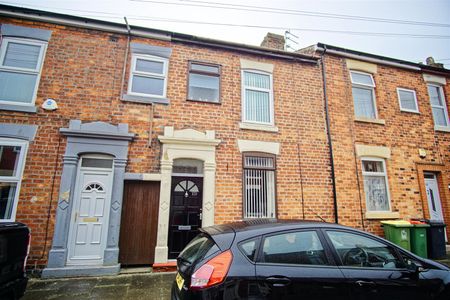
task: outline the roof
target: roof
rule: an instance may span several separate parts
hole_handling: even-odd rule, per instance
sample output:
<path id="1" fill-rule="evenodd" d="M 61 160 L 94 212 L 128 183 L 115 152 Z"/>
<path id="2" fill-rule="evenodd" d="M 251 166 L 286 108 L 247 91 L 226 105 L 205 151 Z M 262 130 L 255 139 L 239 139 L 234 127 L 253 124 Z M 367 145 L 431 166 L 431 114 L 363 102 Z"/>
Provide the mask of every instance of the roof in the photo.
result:
<path id="1" fill-rule="evenodd" d="M 354 50 L 336 46 L 330 45 L 323 43 L 318 43 L 316 46 L 316 50 L 322 52 L 326 49 L 325 54 L 327 50 L 328 51 L 333 53 L 332 54 L 345 56 L 347 55 L 358 56 L 362 58 L 371 59 L 382 61 L 389 62 L 393 64 L 398 64 L 399 68 L 401 66 L 409 67 L 412 69 L 420 70 L 426 72 L 437 73 L 441 74 L 450 75 L 450 70 L 448 69 L 435 67 L 424 64 L 416 63 L 404 60 L 383 56 Z M 306 50 L 310 49 L 311 46 L 304 49 Z"/>
<path id="2" fill-rule="evenodd" d="M 228 50 L 237 51 L 276 58 L 293 60 L 299 62 L 310 63 L 317 64 L 318 58 L 308 55 L 263 47 L 220 40 L 207 38 L 186 34 L 132 25 L 129 26 L 125 23 L 119 23 L 88 18 L 40 10 L 0 4 L 0 16 L 27 19 L 56 24 L 99 30 L 116 33 L 125 34 L 130 34 L 136 36 L 194 44 L 207 47 L 219 48 Z"/>

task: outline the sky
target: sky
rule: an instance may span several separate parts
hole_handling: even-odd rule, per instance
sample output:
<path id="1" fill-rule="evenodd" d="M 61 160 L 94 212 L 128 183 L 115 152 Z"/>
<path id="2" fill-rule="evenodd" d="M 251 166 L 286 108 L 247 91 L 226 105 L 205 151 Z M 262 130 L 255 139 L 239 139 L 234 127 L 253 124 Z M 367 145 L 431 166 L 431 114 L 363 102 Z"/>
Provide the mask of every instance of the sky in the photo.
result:
<path id="1" fill-rule="evenodd" d="M 433 56 L 437 62 L 444 63 L 446 68 L 450 68 L 450 0 L 271 0 L 250 0 L 244 1 L 230 0 L 72 0 L 0 0 L 1 4 L 25 7 L 121 23 L 127 18 L 129 24 L 189 34 L 209 38 L 254 45 L 259 45 L 268 31 L 284 35 L 287 30 L 291 32 L 290 50 L 302 48 L 319 42 L 355 50 L 416 62 L 424 61 L 428 56 Z"/>

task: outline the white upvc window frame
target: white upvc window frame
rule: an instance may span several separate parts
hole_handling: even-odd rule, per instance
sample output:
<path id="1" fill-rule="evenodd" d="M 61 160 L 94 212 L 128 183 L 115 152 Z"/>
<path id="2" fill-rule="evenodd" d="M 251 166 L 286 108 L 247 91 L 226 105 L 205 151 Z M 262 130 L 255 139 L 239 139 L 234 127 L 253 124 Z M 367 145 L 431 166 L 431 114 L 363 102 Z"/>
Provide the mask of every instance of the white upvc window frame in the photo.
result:
<path id="1" fill-rule="evenodd" d="M 156 56 L 143 54 L 133 54 L 131 62 L 130 73 L 128 87 L 128 94 L 133 95 L 145 97 L 158 98 L 167 98 L 168 64 L 168 59 Z M 163 79 L 164 81 L 163 91 L 163 95 L 151 94 L 132 92 L 133 78 L 134 75 L 150 78 Z M 136 63 L 138 59 L 140 59 L 148 61 L 159 62 L 163 63 L 163 74 L 158 73 L 144 72 L 136 70 Z"/>
<path id="2" fill-rule="evenodd" d="M 419 110 L 418 104 L 417 97 L 415 90 L 403 88 L 398 87 L 397 89 L 397 93 L 399 104 L 400 110 L 406 112 L 416 113 L 420 113 Z M 402 105 L 400 93 L 401 91 L 405 92 L 409 92 L 412 93 L 415 101 L 416 110 L 406 109 L 408 108 L 403 108 Z"/>
<path id="3" fill-rule="evenodd" d="M 13 200 L 13 205 L 11 213 L 11 217 L 7 219 L 0 218 L 0 222 L 10 222 L 15 221 L 16 214 L 19 197 L 21 186 L 26 157 L 28 149 L 28 142 L 23 140 L 12 139 L 6 138 L 0 138 L 0 145 L 5 146 L 17 146 L 21 147 L 21 150 L 19 158 L 17 162 L 16 176 L 0 176 L 0 182 L 16 183 L 16 193 Z"/>
<path id="4" fill-rule="evenodd" d="M 367 157 L 361 157 L 361 168 L 363 179 L 364 196 L 366 197 L 366 190 L 364 182 L 365 178 L 365 176 L 383 176 L 385 180 L 386 190 L 388 200 L 389 210 L 369 210 L 368 203 L 368 199 L 365 199 L 366 201 L 366 211 L 368 212 L 381 213 L 392 212 L 392 208 L 390 192 L 389 185 L 388 176 L 386 166 L 386 160 L 382 158 L 366 156 Z M 382 164 L 384 172 L 370 172 L 364 171 L 364 161 L 373 161 L 382 162 Z"/>
<path id="5" fill-rule="evenodd" d="M 273 87 L 273 78 L 272 73 L 262 71 L 253 69 L 241 69 L 241 98 L 242 122 L 245 123 L 252 124 L 265 125 L 274 126 L 274 110 Z M 247 120 L 245 106 L 246 100 L 245 93 L 246 89 L 255 91 L 268 92 L 269 94 L 269 112 L 270 122 L 262 122 Z M 246 86 L 245 83 L 245 72 L 259 74 L 269 76 L 270 89 L 266 89 Z"/>
<path id="6" fill-rule="evenodd" d="M 431 102 L 431 98 L 429 94 L 429 99 L 431 108 L 439 108 L 443 109 L 447 124 L 446 126 L 438 125 L 435 123 L 433 111 L 432 113 L 433 123 L 435 127 L 436 131 L 441 129 L 447 131 L 450 129 L 450 121 L 448 113 L 447 105 L 446 100 L 444 95 L 443 86 L 439 84 L 432 83 L 428 83 L 427 86 L 427 93 L 428 91 L 428 86 L 430 86 L 437 87 L 443 104 L 442 106 L 434 105 Z"/>
<path id="7" fill-rule="evenodd" d="M 359 71 L 354 70 L 350 70 L 350 76 L 352 87 L 363 88 L 361 89 L 371 90 L 373 107 L 374 107 L 375 118 L 373 119 L 378 119 L 378 114 L 376 98 L 375 91 L 376 85 L 372 74 L 370 73 Z M 372 85 L 356 82 L 354 82 L 352 77 L 352 73 L 366 75 L 370 76 L 372 83 Z M 357 116 L 355 112 L 355 117 L 360 118 L 368 119 L 372 119 L 372 118 L 365 116 Z M 355 107 L 355 101 L 354 96 L 352 91 L 353 104 Z M 356 109 L 353 110 L 356 112 Z"/>
<path id="8" fill-rule="evenodd" d="M 0 71 L 15 73 L 28 74 L 37 75 L 36 83 L 35 83 L 33 95 L 29 102 L 25 103 L 24 102 L 8 101 L 8 99 L 0 99 L 0 103 L 4 104 L 8 104 L 24 106 L 34 106 L 36 98 L 41 75 L 42 68 L 45 57 L 47 46 L 47 42 L 37 40 L 20 38 L 7 37 L 3 37 L 1 41 L 0 52 Z M 37 46 L 40 46 L 40 51 L 38 60 L 35 69 L 22 68 L 7 66 L 3 65 L 4 60 L 8 46 L 10 42 L 15 43 Z"/>

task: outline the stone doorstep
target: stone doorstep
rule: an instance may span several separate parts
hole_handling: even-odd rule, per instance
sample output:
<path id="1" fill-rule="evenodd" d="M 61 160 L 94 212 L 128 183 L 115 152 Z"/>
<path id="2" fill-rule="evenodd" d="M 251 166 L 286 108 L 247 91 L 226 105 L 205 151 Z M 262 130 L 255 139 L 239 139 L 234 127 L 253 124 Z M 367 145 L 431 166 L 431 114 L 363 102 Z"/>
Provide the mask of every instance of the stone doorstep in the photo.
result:
<path id="1" fill-rule="evenodd" d="M 172 261 L 174 262 L 161 263 L 157 263 L 153 264 L 153 272 L 157 273 L 162 272 L 172 272 L 177 271 L 177 265 L 176 261 Z"/>

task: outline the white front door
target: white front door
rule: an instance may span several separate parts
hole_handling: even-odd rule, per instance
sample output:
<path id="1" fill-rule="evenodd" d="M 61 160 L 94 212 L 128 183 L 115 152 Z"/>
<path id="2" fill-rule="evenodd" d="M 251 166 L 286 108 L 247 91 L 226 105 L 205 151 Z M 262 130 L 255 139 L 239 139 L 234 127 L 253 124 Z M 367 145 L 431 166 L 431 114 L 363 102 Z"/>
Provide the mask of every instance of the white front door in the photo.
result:
<path id="1" fill-rule="evenodd" d="M 112 182 L 113 176 L 112 159 L 97 158 L 89 157 L 82 157 L 77 178 L 76 189 L 74 195 L 74 202 L 70 227 L 68 245 L 68 257 L 67 264 L 71 265 L 102 264 L 104 251 L 106 247 L 106 242 L 108 230 Z"/>
<path id="2" fill-rule="evenodd" d="M 443 215 L 441 203 L 440 199 L 438 186 L 435 174 L 432 174 L 426 173 L 424 177 L 425 177 L 425 183 L 428 202 L 428 205 L 430 213 L 430 218 L 431 220 L 442 221 L 444 220 Z"/>

